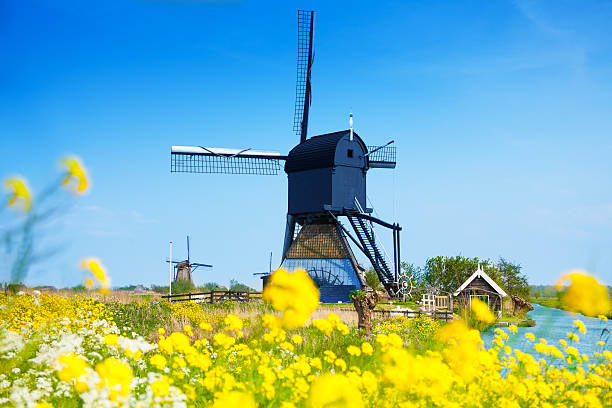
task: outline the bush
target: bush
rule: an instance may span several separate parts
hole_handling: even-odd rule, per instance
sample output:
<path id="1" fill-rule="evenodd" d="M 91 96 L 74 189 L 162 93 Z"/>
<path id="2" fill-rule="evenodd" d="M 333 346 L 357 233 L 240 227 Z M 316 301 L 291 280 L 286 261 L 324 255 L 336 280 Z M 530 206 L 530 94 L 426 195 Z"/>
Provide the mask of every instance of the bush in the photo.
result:
<path id="1" fill-rule="evenodd" d="M 188 280 L 184 280 L 180 279 L 182 280 L 177 280 L 173 282 L 172 283 L 172 294 L 183 294 L 192 292 L 195 288 L 194 284 Z"/>

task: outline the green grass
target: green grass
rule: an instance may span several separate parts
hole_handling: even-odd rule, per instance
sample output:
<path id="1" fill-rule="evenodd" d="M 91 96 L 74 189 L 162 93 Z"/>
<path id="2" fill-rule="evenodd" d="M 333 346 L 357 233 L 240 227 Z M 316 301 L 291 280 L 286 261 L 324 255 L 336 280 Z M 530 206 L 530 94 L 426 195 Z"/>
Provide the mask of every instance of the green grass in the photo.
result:
<path id="1" fill-rule="evenodd" d="M 561 300 L 557 297 L 551 297 L 549 298 L 544 298 L 530 299 L 531 303 L 535 303 L 539 304 L 543 306 L 560 309 L 563 309 Z"/>

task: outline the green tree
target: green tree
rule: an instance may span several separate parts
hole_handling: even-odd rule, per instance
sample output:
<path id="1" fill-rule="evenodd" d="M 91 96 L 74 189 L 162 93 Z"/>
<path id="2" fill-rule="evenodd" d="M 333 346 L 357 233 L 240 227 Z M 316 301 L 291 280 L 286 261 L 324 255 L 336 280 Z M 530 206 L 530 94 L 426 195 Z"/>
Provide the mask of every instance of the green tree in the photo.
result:
<path id="1" fill-rule="evenodd" d="M 400 264 L 400 267 L 403 273 L 407 274 L 412 282 L 415 288 L 426 286 L 428 284 L 426 280 L 425 273 L 424 269 L 420 267 L 413 264 L 402 261 Z"/>
<path id="2" fill-rule="evenodd" d="M 375 290 L 379 290 L 382 289 L 382 285 L 376 272 L 374 268 L 370 268 L 366 271 L 365 276 L 365 280 L 367 285 L 371 288 Z"/>
<path id="3" fill-rule="evenodd" d="M 194 288 L 194 284 L 188 280 L 184 280 L 180 279 L 173 282 L 172 283 L 172 294 L 183 294 L 192 292 Z"/>
<path id="4" fill-rule="evenodd" d="M 255 290 L 244 284 L 232 279 L 231 281 L 230 279 L 230 291 L 239 292 L 254 292 Z"/>
<path id="5" fill-rule="evenodd" d="M 427 284 L 437 288 L 443 292 L 451 293 L 457 290 L 465 280 L 477 270 L 479 264 L 484 271 L 496 282 L 500 282 L 500 274 L 498 269 L 488 260 L 482 260 L 478 258 L 467 258 L 459 255 L 454 257 L 446 257 L 438 256 L 427 260 L 423 272 L 423 279 Z"/>
<path id="6" fill-rule="evenodd" d="M 217 291 L 221 290 L 220 286 L 218 283 L 214 282 L 209 282 L 207 283 L 201 287 L 199 289 L 204 292 Z"/>
<path id="7" fill-rule="evenodd" d="M 527 279 L 525 275 L 521 274 L 521 266 L 518 264 L 514 264 L 500 257 L 500 258 L 496 266 L 500 274 L 501 281 L 497 283 L 510 295 L 516 295 L 526 299 L 529 297 L 529 287 Z"/>

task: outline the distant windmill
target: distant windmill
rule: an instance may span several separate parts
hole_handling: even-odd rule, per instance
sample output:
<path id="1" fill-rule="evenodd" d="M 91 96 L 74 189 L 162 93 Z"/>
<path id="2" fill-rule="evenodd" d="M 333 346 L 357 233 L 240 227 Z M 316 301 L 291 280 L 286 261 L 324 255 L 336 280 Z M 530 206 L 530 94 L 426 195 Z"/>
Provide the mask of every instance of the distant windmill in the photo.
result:
<path id="1" fill-rule="evenodd" d="M 212 268 L 212 265 L 200 263 L 192 262 L 190 260 L 190 240 L 188 235 L 187 238 L 187 259 L 182 261 L 171 260 L 167 260 L 166 263 L 172 263 L 174 268 L 173 277 L 173 281 L 184 280 L 193 283 L 192 274 L 198 267 Z"/>
<path id="2" fill-rule="evenodd" d="M 299 143 L 285 157 L 278 152 L 257 150 L 249 148 L 235 149 L 194 146 L 171 146 L 171 172 L 276 175 L 280 169 L 280 160 L 285 162 L 284 169 L 288 176 L 288 210 L 281 266 L 289 270 L 300 268 L 306 269 L 319 288 L 322 302 L 347 301 L 351 290 L 358 289 L 365 285 L 364 270 L 359 266 L 348 242 L 347 237 L 364 253 L 371 263 L 383 285 L 392 297 L 400 294 L 399 277 L 400 256 L 399 251 L 399 225 L 387 223 L 371 215 L 372 209 L 366 208 L 366 173 L 371 168 L 396 168 L 396 152 L 391 141 L 381 146 L 368 146 L 353 130 L 353 118 L 350 114 L 349 129 L 308 138 L 307 133 L 311 95 L 311 72 L 314 59 L 314 34 L 315 12 L 299 10 L 298 15 L 298 54 L 294 130 L 300 138 Z M 387 256 L 374 232 L 373 223 L 389 229 L 393 232 L 393 259 Z M 354 233 L 354 237 L 340 221 L 339 217 L 346 217 Z"/>

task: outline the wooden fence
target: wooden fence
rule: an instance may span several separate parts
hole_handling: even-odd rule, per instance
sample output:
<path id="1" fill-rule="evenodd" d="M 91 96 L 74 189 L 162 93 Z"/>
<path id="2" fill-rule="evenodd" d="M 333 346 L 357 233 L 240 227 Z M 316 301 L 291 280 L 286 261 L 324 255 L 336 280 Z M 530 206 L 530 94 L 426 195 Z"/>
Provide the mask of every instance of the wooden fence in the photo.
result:
<path id="1" fill-rule="evenodd" d="M 415 318 L 428 317 L 432 318 L 436 320 L 440 320 L 449 321 L 453 319 L 453 314 L 449 311 L 440 311 L 436 310 L 428 311 L 419 311 L 397 310 L 389 309 L 391 310 L 373 310 L 373 313 L 380 315 L 384 318 L 385 317 L 399 316 L 402 315 L 408 318 Z"/>
<path id="2" fill-rule="evenodd" d="M 209 292 L 192 293 L 172 295 L 165 295 L 161 298 L 171 301 L 173 303 L 191 301 L 198 303 L 216 303 L 225 301 L 244 302 L 248 302 L 252 300 L 261 300 L 261 292 L 246 292 L 224 291 L 213 291 Z"/>

